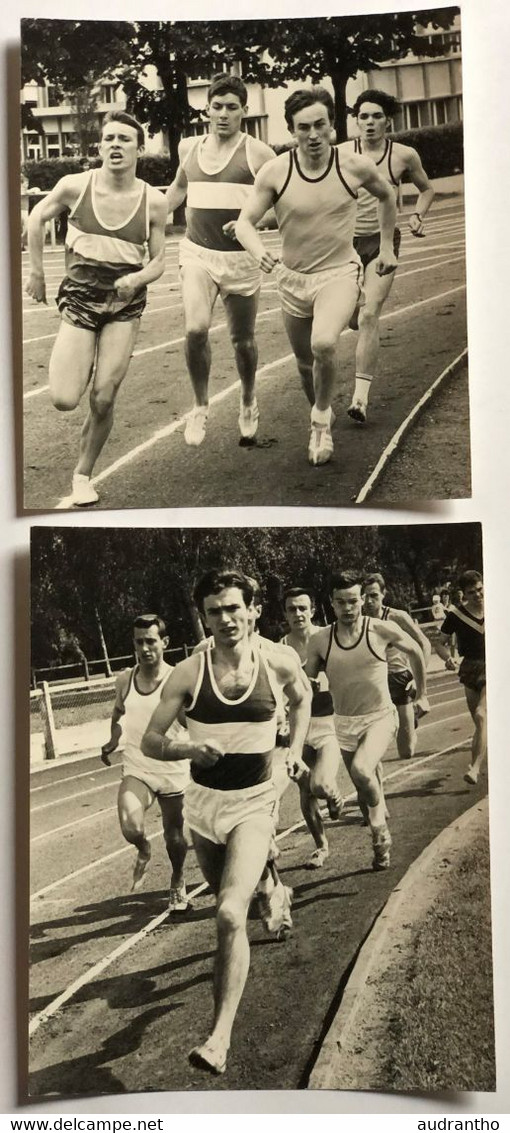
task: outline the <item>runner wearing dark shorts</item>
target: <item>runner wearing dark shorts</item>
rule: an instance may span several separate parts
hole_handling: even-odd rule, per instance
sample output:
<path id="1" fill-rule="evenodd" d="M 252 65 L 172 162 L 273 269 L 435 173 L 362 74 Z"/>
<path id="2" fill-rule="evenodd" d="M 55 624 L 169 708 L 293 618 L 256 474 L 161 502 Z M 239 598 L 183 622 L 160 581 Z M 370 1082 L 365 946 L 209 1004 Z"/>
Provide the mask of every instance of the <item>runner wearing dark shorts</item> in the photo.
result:
<path id="1" fill-rule="evenodd" d="M 462 658 L 459 670 L 459 679 L 464 688 L 466 701 L 475 726 L 471 752 L 471 763 L 463 778 L 471 785 L 475 785 L 487 753 L 486 688 L 484 620 L 484 596 L 482 576 L 476 570 L 468 570 L 460 578 L 458 584 L 464 600 L 456 606 L 450 603 L 439 635 L 433 644 L 437 653 L 445 662 L 446 669 L 454 670 L 456 666 L 448 646 L 454 634 L 456 638 L 458 651 Z"/>

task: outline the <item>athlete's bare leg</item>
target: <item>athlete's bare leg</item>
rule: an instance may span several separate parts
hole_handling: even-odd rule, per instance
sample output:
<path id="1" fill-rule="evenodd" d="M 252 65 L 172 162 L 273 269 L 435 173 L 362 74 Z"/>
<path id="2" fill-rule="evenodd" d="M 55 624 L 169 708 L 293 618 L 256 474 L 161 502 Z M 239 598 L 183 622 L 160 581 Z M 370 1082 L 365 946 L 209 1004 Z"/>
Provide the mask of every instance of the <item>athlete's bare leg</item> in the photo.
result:
<path id="1" fill-rule="evenodd" d="M 185 349 L 186 361 L 195 397 L 195 405 L 200 406 L 208 406 L 208 385 L 211 362 L 211 352 L 209 340 L 209 332 L 213 310 L 218 294 L 218 289 L 211 277 L 199 264 L 185 264 L 180 270 L 186 336 Z"/>
<path id="2" fill-rule="evenodd" d="M 246 924 L 249 902 L 266 862 L 273 828 L 273 817 L 259 815 L 235 828 L 228 837 L 218 889 L 219 857 L 217 846 L 192 830 L 193 840 L 198 861 L 206 879 L 217 892 L 217 926 L 218 942 L 214 978 L 214 1012 L 213 1027 L 205 1044 L 190 1053 L 191 1063 L 218 1073 L 224 1072 L 229 1047 L 232 1027 L 248 974 L 249 964 L 249 947 Z"/>
<path id="3" fill-rule="evenodd" d="M 473 784 L 477 782 L 480 770 L 487 753 L 487 729 L 486 706 L 486 691 L 485 687 L 479 692 L 464 685 L 466 701 L 475 726 L 475 730 L 472 741 L 471 756 L 471 765 L 465 777 L 467 781 Z"/>
<path id="4" fill-rule="evenodd" d="M 243 403 L 247 406 L 253 404 L 255 391 L 255 380 L 258 358 L 258 351 L 254 333 L 260 291 L 258 290 L 254 295 L 248 296 L 233 294 L 225 295 L 223 301 L 228 321 L 230 337 L 234 348 L 236 364 L 241 382 Z"/>
<path id="5" fill-rule="evenodd" d="M 337 354 L 338 342 L 341 333 L 347 325 L 356 305 L 359 293 L 358 283 L 354 280 L 333 281 L 322 288 L 315 301 L 311 339 L 311 348 L 313 356 L 313 377 L 316 408 L 320 411 L 328 410 L 331 403 L 338 370 Z"/>
<path id="6" fill-rule="evenodd" d="M 126 775 L 120 782 L 117 801 L 119 821 L 124 838 L 137 849 L 138 853 L 133 872 L 133 889 L 139 888 L 151 857 L 151 846 L 145 834 L 145 814 L 154 801 L 155 795 L 147 785 L 132 775 Z"/>
<path id="7" fill-rule="evenodd" d="M 114 321 L 106 325 L 98 337 L 96 367 L 90 395 L 90 407 L 82 429 L 76 472 L 89 477 L 110 433 L 113 423 L 114 402 L 121 384 L 126 375 L 140 325 L 140 319 L 125 322 Z"/>
<path id="8" fill-rule="evenodd" d="M 352 401 L 353 405 L 359 401 L 366 408 L 370 391 L 370 384 L 376 372 L 380 341 L 379 321 L 383 306 L 392 288 L 395 272 L 385 276 L 376 275 L 375 260 L 367 265 L 364 276 L 364 302 L 359 311 L 359 330 L 356 351 L 356 378 Z"/>
<path id="9" fill-rule="evenodd" d="M 416 749 L 417 737 L 413 704 L 408 702 L 408 704 L 396 705 L 399 719 L 399 725 L 397 735 L 397 748 L 400 759 L 411 759 Z"/>
<path id="10" fill-rule="evenodd" d="M 76 408 L 90 380 L 95 358 L 97 339 L 95 332 L 74 326 L 62 319 L 52 351 L 49 364 L 49 379 L 50 393 L 53 404 L 59 411 L 71 411 Z"/>
<path id="11" fill-rule="evenodd" d="M 388 713 L 385 717 L 372 723 L 363 737 L 352 759 L 350 767 L 350 774 L 353 782 L 357 789 L 361 799 L 368 807 L 369 820 L 372 827 L 384 826 L 385 820 L 385 808 L 384 795 L 378 775 L 378 765 L 395 733 L 395 721 L 392 713 Z"/>
<path id="12" fill-rule="evenodd" d="M 161 795 L 157 797 L 160 807 L 166 848 L 172 867 L 172 873 L 170 885 L 172 889 L 181 889 L 184 885 L 183 869 L 187 851 L 187 847 L 183 830 L 183 795 L 175 795 L 169 796 Z"/>
<path id="13" fill-rule="evenodd" d="M 315 397 L 313 377 L 313 356 L 311 348 L 312 318 L 299 318 L 291 315 L 284 311 L 283 318 L 286 331 L 292 349 L 295 355 L 298 369 L 304 391 L 310 405 L 313 406 L 315 402 Z"/>

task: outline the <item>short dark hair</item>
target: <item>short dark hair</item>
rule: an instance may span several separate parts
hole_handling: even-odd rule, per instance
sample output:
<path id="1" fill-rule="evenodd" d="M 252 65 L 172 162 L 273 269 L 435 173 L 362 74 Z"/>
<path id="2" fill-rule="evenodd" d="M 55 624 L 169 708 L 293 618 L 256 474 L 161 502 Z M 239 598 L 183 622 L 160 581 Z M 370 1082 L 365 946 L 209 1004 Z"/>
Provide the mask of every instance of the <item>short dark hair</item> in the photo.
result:
<path id="1" fill-rule="evenodd" d="M 323 87 L 317 86 L 310 88 L 304 88 L 293 92 L 285 101 L 284 108 L 285 120 L 290 131 L 292 131 L 294 123 L 294 115 L 300 111 L 319 102 L 326 107 L 330 124 L 334 123 L 335 110 L 333 98 L 327 89 Z"/>
<path id="2" fill-rule="evenodd" d="M 136 616 L 133 622 L 133 631 L 136 629 L 147 629 L 154 625 L 157 628 L 160 638 L 167 636 L 167 629 L 165 621 L 157 614 L 148 613 L 150 614 L 141 614 Z"/>
<path id="3" fill-rule="evenodd" d="M 246 581 L 251 585 L 253 592 L 253 596 L 252 601 L 257 605 L 262 605 L 262 590 L 259 581 L 253 576 L 245 575 Z"/>
<path id="4" fill-rule="evenodd" d="M 457 585 L 463 593 L 468 589 L 483 581 L 482 575 L 477 570 L 467 570 L 457 579 Z"/>
<path id="5" fill-rule="evenodd" d="M 101 137 L 105 126 L 112 122 L 120 122 L 136 130 L 139 148 L 143 146 L 145 142 L 145 136 L 143 128 L 139 121 L 133 116 L 122 110 L 113 110 L 106 114 L 101 126 Z"/>
<path id="6" fill-rule="evenodd" d="M 315 606 L 315 598 L 307 586 L 300 587 L 295 586 L 289 587 L 284 590 L 282 599 L 284 609 L 289 598 L 297 598 L 304 595 L 309 597 L 311 605 Z"/>
<path id="7" fill-rule="evenodd" d="M 208 571 L 199 581 L 194 591 L 194 599 L 200 611 L 204 613 L 204 601 L 206 597 L 219 593 L 224 589 L 234 587 L 241 590 L 245 603 L 248 607 L 254 599 L 254 592 L 253 581 L 240 571 L 229 569 L 220 568 Z"/>
<path id="8" fill-rule="evenodd" d="M 400 106 L 399 101 L 392 95 L 386 92 L 373 88 L 368 88 L 358 96 L 350 112 L 352 116 L 357 117 L 362 105 L 367 102 L 375 103 L 380 106 L 387 118 L 392 118 L 396 113 Z"/>
<path id="9" fill-rule="evenodd" d="M 212 77 L 207 93 L 207 101 L 209 102 L 216 95 L 223 95 L 229 93 L 236 95 L 239 99 L 242 106 L 246 107 L 248 99 L 248 91 L 243 81 L 237 76 L 226 73 L 221 73 Z"/>
<path id="10" fill-rule="evenodd" d="M 374 584 L 378 584 L 382 592 L 384 593 L 386 589 L 384 578 L 380 572 L 375 572 L 368 575 L 363 579 L 362 588 L 362 592 L 364 592 L 367 586 Z"/>
<path id="11" fill-rule="evenodd" d="M 353 570 L 336 571 L 331 575 L 329 591 L 331 596 L 335 590 L 349 589 L 356 585 L 362 586 L 363 582 L 363 577 L 360 573 Z"/>

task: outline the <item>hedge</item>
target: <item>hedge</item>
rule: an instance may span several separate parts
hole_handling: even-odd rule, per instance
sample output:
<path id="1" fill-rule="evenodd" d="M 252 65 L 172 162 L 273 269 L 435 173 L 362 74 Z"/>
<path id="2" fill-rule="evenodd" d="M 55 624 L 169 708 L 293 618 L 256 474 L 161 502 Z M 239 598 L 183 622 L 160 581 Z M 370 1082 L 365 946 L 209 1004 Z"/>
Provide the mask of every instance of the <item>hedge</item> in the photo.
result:
<path id="1" fill-rule="evenodd" d="M 419 128 L 412 130 L 400 131 L 390 135 L 394 140 L 415 148 L 419 154 L 427 174 L 431 178 L 444 177 L 463 172 L 464 166 L 463 141 L 463 129 L 462 122 Z M 282 143 L 272 146 L 277 154 L 283 153 L 293 148 L 292 143 Z"/>
<path id="2" fill-rule="evenodd" d="M 27 160 L 22 164 L 29 181 L 29 189 L 37 188 L 43 191 L 50 191 L 62 176 L 82 172 L 81 159 L 72 157 L 64 157 L 51 159 Z M 137 165 L 137 174 L 151 185 L 168 185 L 170 181 L 170 160 L 168 155 L 160 155 L 144 154 L 139 159 Z M 90 162 L 91 168 L 100 164 L 99 159 L 91 158 Z"/>

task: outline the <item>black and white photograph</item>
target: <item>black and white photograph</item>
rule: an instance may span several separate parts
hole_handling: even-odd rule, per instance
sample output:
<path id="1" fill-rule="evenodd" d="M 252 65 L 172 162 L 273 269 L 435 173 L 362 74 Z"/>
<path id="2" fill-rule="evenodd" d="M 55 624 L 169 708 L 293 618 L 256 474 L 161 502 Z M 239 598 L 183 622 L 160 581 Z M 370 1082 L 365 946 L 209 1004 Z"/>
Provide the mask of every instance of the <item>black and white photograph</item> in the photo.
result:
<path id="1" fill-rule="evenodd" d="M 360 1091 L 442 1098 L 495 1091 L 482 528 L 473 521 L 382 526 L 197 528 L 41 526 L 31 528 L 30 828 L 30 1044 L 28 1097 L 32 1103 L 167 1091 Z"/>
<path id="2" fill-rule="evenodd" d="M 471 496 L 466 292 L 461 11 L 450 6 L 420 10 L 268 19 L 197 21 L 126 21 L 26 18 L 21 21 L 21 235 L 23 335 L 24 508 L 32 512 L 87 508 L 395 504 L 461 499 Z"/>

